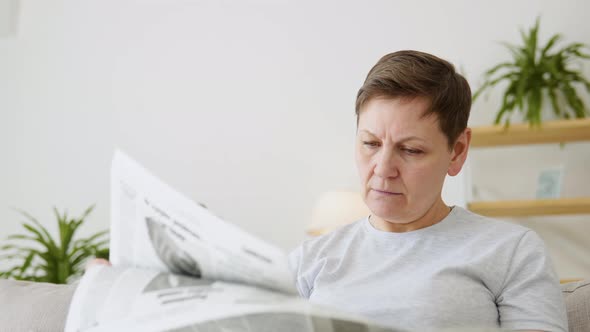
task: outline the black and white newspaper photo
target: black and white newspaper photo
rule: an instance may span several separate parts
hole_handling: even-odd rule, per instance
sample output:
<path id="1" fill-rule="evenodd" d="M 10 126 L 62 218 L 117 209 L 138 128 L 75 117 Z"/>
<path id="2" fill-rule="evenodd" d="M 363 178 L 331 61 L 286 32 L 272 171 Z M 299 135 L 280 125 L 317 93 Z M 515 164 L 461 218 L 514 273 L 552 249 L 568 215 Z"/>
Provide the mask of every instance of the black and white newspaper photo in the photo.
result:
<path id="1" fill-rule="evenodd" d="M 111 191 L 111 246 L 110 259 L 113 265 L 150 268 L 214 280 L 245 283 L 273 289 L 296 295 L 293 278 L 290 272 L 286 253 L 274 246 L 252 236 L 216 216 L 203 206 L 188 199 L 165 184 L 120 151 L 116 151 L 112 166 Z"/>

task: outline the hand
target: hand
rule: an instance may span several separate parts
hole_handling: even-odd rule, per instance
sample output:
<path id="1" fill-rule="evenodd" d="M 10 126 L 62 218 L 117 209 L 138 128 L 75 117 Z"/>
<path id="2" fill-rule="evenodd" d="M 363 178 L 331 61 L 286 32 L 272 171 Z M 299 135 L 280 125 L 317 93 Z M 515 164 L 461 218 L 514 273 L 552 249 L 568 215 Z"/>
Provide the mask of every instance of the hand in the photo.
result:
<path id="1" fill-rule="evenodd" d="M 100 258 L 96 258 L 91 260 L 90 260 L 86 263 L 85 268 L 85 270 L 87 270 L 93 266 L 97 265 L 101 265 L 112 266 L 112 265 L 108 260 Z"/>

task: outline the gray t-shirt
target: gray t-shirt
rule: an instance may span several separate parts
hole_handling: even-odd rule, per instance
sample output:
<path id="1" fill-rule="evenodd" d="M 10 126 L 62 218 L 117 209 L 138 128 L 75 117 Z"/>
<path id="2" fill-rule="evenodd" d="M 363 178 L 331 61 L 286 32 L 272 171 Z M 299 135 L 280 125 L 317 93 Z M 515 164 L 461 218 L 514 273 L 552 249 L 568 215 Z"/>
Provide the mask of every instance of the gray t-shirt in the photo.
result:
<path id="1" fill-rule="evenodd" d="M 448 216 L 435 225 L 406 233 L 383 232 L 374 228 L 366 218 L 320 237 L 307 240 L 290 254 L 291 265 L 295 271 L 298 291 L 312 302 L 338 308 L 363 315 L 381 325 L 402 329 L 415 329 L 465 327 L 498 327 L 517 330 L 567 331 L 567 318 L 558 280 L 542 240 L 533 231 L 518 225 L 487 218 L 455 206 Z"/>

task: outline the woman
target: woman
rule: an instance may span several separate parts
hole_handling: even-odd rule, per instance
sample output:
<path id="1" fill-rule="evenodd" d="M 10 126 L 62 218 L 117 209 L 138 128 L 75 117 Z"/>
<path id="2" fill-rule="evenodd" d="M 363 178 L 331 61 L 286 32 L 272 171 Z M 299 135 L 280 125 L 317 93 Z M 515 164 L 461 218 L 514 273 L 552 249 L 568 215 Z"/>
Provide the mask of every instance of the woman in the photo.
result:
<path id="1" fill-rule="evenodd" d="M 308 240 L 290 254 L 290 260 L 296 272 L 297 286 L 300 294 L 314 302 L 362 314 L 386 326 L 402 329 L 465 327 L 497 327 L 514 330 L 567 331 L 566 313 L 557 278 L 542 241 L 533 231 L 517 225 L 493 220 L 477 215 L 459 207 L 449 207 L 442 201 L 441 192 L 445 176 L 459 174 L 467 155 L 471 134 L 467 125 L 471 104 L 471 93 L 468 83 L 448 62 L 426 53 L 414 51 L 400 51 L 385 56 L 372 68 L 357 95 L 356 108 L 357 119 L 356 162 L 361 181 L 363 198 L 372 213 L 369 217 L 320 237 Z"/>

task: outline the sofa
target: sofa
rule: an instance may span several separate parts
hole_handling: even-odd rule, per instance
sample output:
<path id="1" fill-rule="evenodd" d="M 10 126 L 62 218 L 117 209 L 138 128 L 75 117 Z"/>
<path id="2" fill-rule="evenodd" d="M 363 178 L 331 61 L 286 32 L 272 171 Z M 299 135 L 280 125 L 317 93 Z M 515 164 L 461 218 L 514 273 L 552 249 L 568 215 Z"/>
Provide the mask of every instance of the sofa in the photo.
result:
<path id="1" fill-rule="evenodd" d="M 9 331 L 63 331 L 69 305 L 76 286 L 72 285 L 59 285 L 8 280 L 0 280 L 0 332 Z M 570 332 L 590 332 L 590 279 L 581 281 L 572 282 L 561 285 L 562 291 L 566 305 Z"/>

